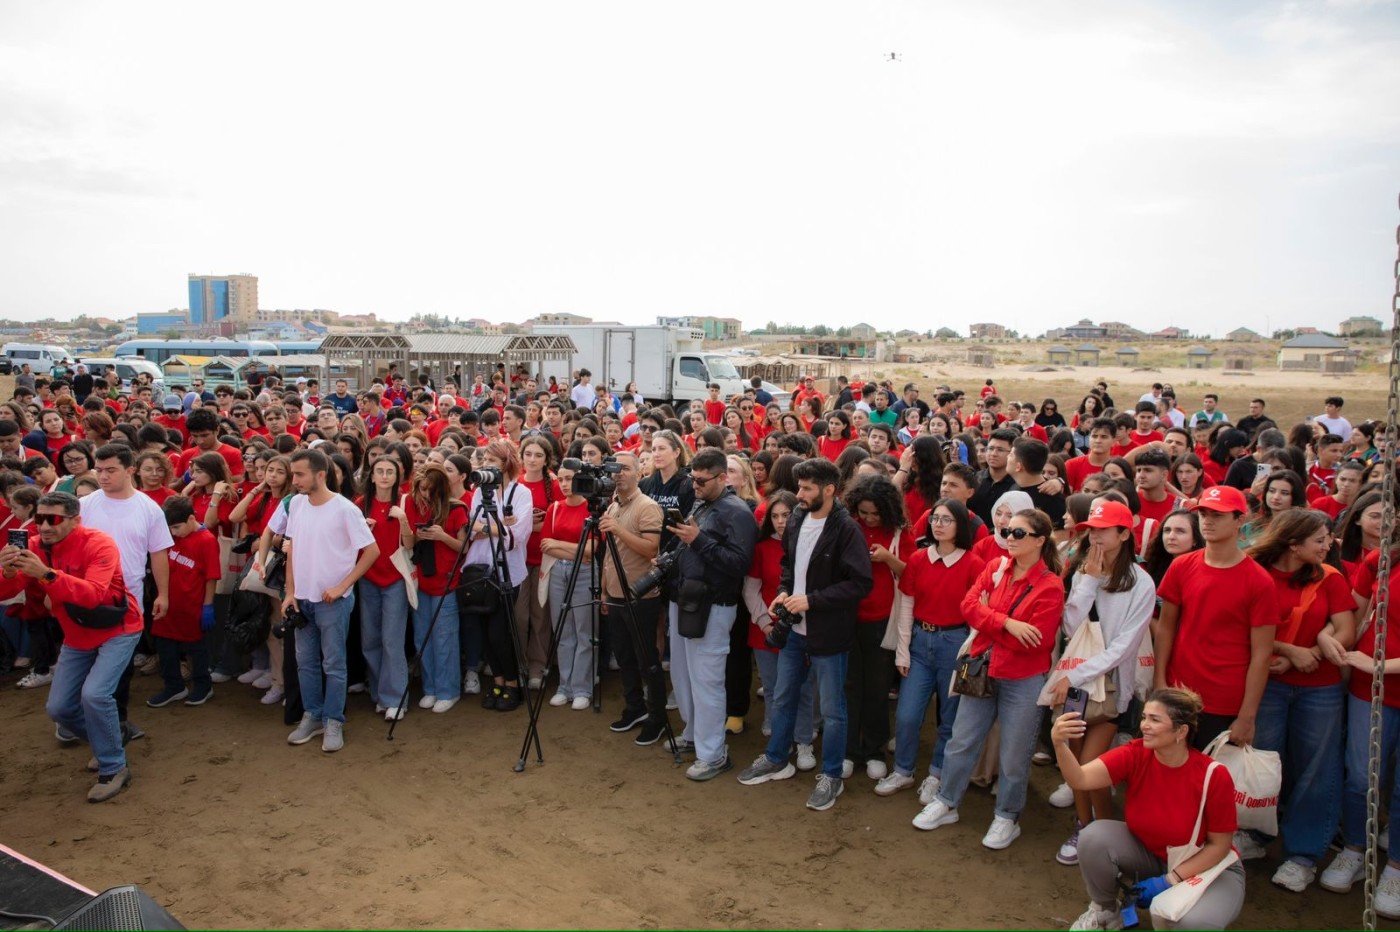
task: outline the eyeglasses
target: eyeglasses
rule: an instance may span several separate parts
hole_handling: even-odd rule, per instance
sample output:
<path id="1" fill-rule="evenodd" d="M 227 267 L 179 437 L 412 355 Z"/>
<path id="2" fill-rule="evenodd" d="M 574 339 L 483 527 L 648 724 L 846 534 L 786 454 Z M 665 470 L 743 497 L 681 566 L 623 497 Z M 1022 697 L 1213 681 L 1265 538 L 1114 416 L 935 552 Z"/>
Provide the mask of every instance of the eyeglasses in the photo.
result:
<path id="1" fill-rule="evenodd" d="M 1028 537 L 1037 538 L 1043 536 L 1023 528 L 1013 528 L 1007 527 L 999 529 L 1000 536 L 1004 539 L 1010 538 L 1019 541 Z"/>
<path id="2" fill-rule="evenodd" d="M 711 481 L 721 476 L 723 474 L 717 474 L 704 477 L 692 473 L 690 478 L 691 478 L 693 484 L 698 487 L 703 487 Z"/>
<path id="3" fill-rule="evenodd" d="M 934 516 L 929 519 L 930 524 L 936 526 L 943 526 L 954 525 L 957 523 L 956 518 L 949 516 Z"/>
<path id="4" fill-rule="evenodd" d="M 36 524 L 40 525 L 57 526 L 70 518 L 64 514 L 42 513 L 34 515 L 34 520 Z"/>

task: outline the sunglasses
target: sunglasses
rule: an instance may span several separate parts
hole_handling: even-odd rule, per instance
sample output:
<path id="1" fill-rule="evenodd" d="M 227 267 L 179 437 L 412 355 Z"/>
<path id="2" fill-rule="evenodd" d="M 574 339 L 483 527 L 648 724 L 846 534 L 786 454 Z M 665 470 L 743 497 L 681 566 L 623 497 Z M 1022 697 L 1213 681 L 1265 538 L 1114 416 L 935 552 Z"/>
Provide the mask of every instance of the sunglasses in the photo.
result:
<path id="1" fill-rule="evenodd" d="M 1034 532 L 1021 528 L 1012 528 L 1008 527 L 999 529 L 1000 536 L 1004 539 L 1014 539 L 1018 541 L 1022 540 L 1028 537 L 1036 538 L 1042 536 Z"/>
<path id="2" fill-rule="evenodd" d="M 699 476 L 692 473 L 691 478 L 693 484 L 698 487 L 703 487 L 711 481 L 721 476 L 723 474 L 717 474 L 706 477 Z"/>
<path id="3" fill-rule="evenodd" d="M 41 513 L 34 515 L 33 519 L 37 525 L 56 526 L 70 519 L 68 515 L 60 514 Z"/>

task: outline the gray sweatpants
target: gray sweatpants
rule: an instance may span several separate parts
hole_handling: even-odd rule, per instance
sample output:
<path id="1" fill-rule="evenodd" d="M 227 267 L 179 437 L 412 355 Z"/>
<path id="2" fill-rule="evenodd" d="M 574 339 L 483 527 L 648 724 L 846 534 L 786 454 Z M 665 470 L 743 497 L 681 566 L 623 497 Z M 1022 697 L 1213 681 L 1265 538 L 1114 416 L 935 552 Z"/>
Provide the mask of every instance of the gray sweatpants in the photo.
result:
<path id="1" fill-rule="evenodd" d="M 1166 873 L 1166 863 L 1146 848 L 1122 821 L 1096 820 L 1080 831 L 1078 849 L 1079 863 L 1090 901 L 1103 908 L 1116 908 L 1118 897 L 1117 879 L 1121 873 L 1131 882 Z M 1240 914 L 1244 898 L 1245 876 L 1242 865 L 1238 861 L 1213 881 L 1193 908 L 1173 928 L 1196 930 L 1226 929 Z"/>

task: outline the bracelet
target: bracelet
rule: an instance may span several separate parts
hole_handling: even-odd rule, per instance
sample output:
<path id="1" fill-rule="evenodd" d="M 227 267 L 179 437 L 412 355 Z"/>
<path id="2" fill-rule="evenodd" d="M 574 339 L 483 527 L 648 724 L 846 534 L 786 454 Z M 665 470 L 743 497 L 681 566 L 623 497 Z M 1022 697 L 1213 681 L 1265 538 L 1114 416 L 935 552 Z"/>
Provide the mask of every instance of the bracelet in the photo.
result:
<path id="1" fill-rule="evenodd" d="M 1176 879 L 1175 883 L 1182 883 L 1183 879 L 1176 869 L 1173 869 L 1167 873 L 1169 878 L 1174 876 Z"/>

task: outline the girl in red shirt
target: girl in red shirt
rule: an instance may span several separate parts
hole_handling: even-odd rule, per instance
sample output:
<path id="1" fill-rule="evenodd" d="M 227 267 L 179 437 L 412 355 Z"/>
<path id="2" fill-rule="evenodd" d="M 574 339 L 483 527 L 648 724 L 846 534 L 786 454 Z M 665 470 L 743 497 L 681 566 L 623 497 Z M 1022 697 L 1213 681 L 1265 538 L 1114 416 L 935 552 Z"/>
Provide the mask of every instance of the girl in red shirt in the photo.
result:
<path id="1" fill-rule="evenodd" d="M 825 435 L 817 439 L 817 446 L 819 454 L 834 463 L 838 457 L 851 443 L 853 432 L 849 416 L 844 410 L 834 410 L 826 416 L 828 430 Z"/>
<path id="2" fill-rule="evenodd" d="M 1060 561 L 1051 520 L 1041 511 L 1029 509 L 1018 511 L 1000 534 L 1008 541 L 1009 565 L 989 564 L 962 600 L 961 610 L 976 634 L 968 646 L 973 658 L 991 652 L 989 674 L 995 685 L 992 697 L 962 696 L 945 760 L 941 785 L 933 801 L 913 820 L 916 828 L 930 830 L 957 821 L 959 805 L 993 723 L 1000 723 L 1000 769 L 995 816 L 982 844 L 996 851 L 1008 847 L 1021 833 L 1016 821 L 1025 804 L 1030 766 L 1041 719 L 1038 698 L 1050 667 L 1050 657 L 1062 616 L 1065 594 L 1059 575 Z"/>
<path id="3" fill-rule="evenodd" d="M 546 440 L 536 435 L 522 440 L 519 449 L 522 465 L 521 485 L 530 491 L 533 504 L 531 534 L 526 547 L 526 578 L 520 581 L 520 593 L 515 614 L 520 624 L 528 624 L 529 637 L 526 646 L 526 660 L 532 689 L 540 688 L 548 661 L 548 651 L 553 629 L 547 618 L 543 600 L 539 598 L 541 551 L 539 535 L 543 527 L 545 512 L 552 503 L 562 497 L 561 485 L 549 472 L 554 463 L 553 448 Z"/>
<path id="4" fill-rule="evenodd" d="M 735 437 L 737 446 L 739 450 L 751 453 L 757 452 L 761 442 L 760 437 L 752 430 L 752 422 L 747 422 L 737 407 L 730 407 L 725 410 L 723 417 L 724 425 L 730 429 Z"/>
<path id="5" fill-rule="evenodd" d="M 396 457 L 386 456 L 376 461 L 357 500 L 379 548 L 379 556 L 357 583 L 361 612 L 361 641 L 367 669 L 365 681 L 377 713 L 383 713 L 387 722 L 402 718 L 407 706 L 408 668 L 405 645 L 410 608 L 405 579 L 393 562 L 393 557 L 408 535 L 407 516 L 401 501 L 402 466 Z"/>
<path id="6" fill-rule="evenodd" d="M 557 472 L 560 494 L 547 506 L 541 530 L 539 548 L 542 556 L 554 560 L 548 576 L 549 611 L 546 616 L 552 620 L 562 616 L 558 645 L 559 687 L 549 704 L 556 707 L 570 705 L 577 712 L 591 707 L 593 687 L 593 613 L 588 605 L 592 584 L 592 543 L 585 545 L 569 605 L 565 606 L 569 580 L 575 569 L 575 559 L 588 511 L 587 500 L 573 492 L 574 470 L 561 465 Z"/>
<path id="7" fill-rule="evenodd" d="M 894 771 L 878 782 L 874 792 L 885 797 L 912 786 L 919 739 L 932 695 L 938 691 L 938 733 L 928 772 L 919 789 L 919 799 L 927 806 L 939 788 L 947 744 L 952 736 L 959 696 L 948 697 L 945 691 L 954 671 L 958 650 L 970 631 L 954 594 L 971 590 L 985 563 L 970 552 L 972 541 L 971 519 L 963 503 L 944 498 L 935 504 L 922 530 L 917 549 L 907 559 L 898 587 L 904 597 L 896 623 L 898 632 L 895 651 L 895 667 L 904 678 L 895 713 L 896 750 Z"/>
<path id="8" fill-rule="evenodd" d="M 147 450 L 135 459 L 136 475 L 138 490 L 154 500 L 157 505 L 163 505 L 166 500 L 176 494 L 170 485 L 175 479 L 174 470 L 167 455 L 161 452 Z"/>
<path id="9" fill-rule="evenodd" d="M 412 613 L 414 638 L 422 653 L 423 696 L 419 705 L 436 713 L 448 712 L 459 700 L 463 683 L 460 666 L 459 617 L 452 570 L 466 541 L 467 509 L 452 498 L 449 479 L 440 465 L 427 463 L 412 481 L 412 493 L 404 502 L 403 545 L 412 550 L 419 590 L 418 603 Z M 433 624 L 431 642 L 427 641 L 429 623 Z"/>
<path id="10" fill-rule="evenodd" d="M 232 529 L 231 516 L 235 502 L 226 462 L 218 452 L 201 454 L 193 459 L 190 464 L 191 480 L 182 493 L 191 499 L 195 509 L 195 516 L 206 528 L 217 536 L 230 536 Z"/>
<path id="11" fill-rule="evenodd" d="M 1279 753 L 1290 777 L 1280 804 L 1284 859 L 1272 882 L 1294 892 L 1303 892 L 1317 876 L 1316 863 L 1325 853 L 1341 814 L 1343 742 L 1340 728 L 1345 694 L 1339 668 L 1355 638 L 1355 605 L 1346 576 L 1325 563 L 1333 542 L 1330 524 L 1322 513 L 1295 507 L 1275 514 L 1267 532 L 1249 549 L 1250 556 L 1267 570 L 1275 585 L 1279 612 L 1269 679 L 1257 713 L 1254 747 Z M 1250 837 L 1257 844 L 1268 844 L 1268 837 Z"/>

